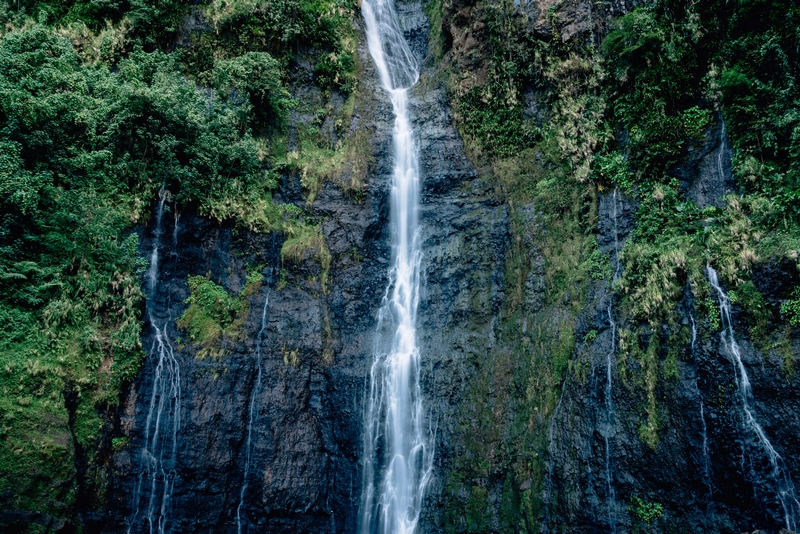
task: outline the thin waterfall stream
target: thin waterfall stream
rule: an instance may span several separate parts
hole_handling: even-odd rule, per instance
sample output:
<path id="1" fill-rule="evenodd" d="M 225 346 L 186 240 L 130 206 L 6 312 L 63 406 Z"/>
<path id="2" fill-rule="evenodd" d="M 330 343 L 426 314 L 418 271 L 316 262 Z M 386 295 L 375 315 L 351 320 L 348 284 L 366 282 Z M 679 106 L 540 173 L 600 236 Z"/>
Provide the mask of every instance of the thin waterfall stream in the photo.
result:
<path id="1" fill-rule="evenodd" d="M 255 402 L 262 385 L 262 353 L 261 349 L 266 331 L 270 292 L 268 288 L 265 298 L 261 319 L 260 329 L 256 339 L 255 356 L 255 364 L 257 372 L 255 382 L 251 391 L 248 406 L 247 434 L 245 446 L 245 461 L 242 485 L 240 489 L 240 495 L 236 513 L 237 529 L 237 533 L 241 534 L 246 521 L 243 512 L 246 493 L 248 488 L 252 449 L 252 444 L 253 424 L 255 417 Z"/>
<path id="2" fill-rule="evenodd" d="M 400 23 L 391 0 L 365 0 L 362 5 L 369 50 L 379 74 L 382 87 L 389 94 L 394 114 L 394 168 L 391 189 L 390 220 L 393 258 L 388 285 L 379 314 L 375 355 L 369 378 L 369 392 L 366 400 L 361 511 L 359 515 L 360 531 L 365 534 L 412 534 L 417 527 L 425 488 L 431 477 L 433 456 L 431 432 L 425 429 L 422 393 L 420 385 L 420 352 L 417 344 L 416 319 L 420 293 L 420 268 L 422 255 L 418 217 L 419 203 L 419 171 L 418 156 L 408 115 L 408 90 L 419 78 L 418 65 L 401 29 Z"/>
<path id="3" fill-rule="evenodd" d="M 704 483 L 708 490 L 707 499 L 709 503 L 712 501 L 712 487 L 711 480 L 710 459 L 708 443 L 708 433 L 705 415 L 705 407 L 702 394 L 699 388 L 697 376 L 695 376 L 694 385 L 699 402 L 699 416 L 701 423 L 701 448 L 703 468 Z M 691 335 L 690 354 L 696 359 L 697 326 L 693 315 L 690 313 L 691 331 Z"/>
<path id="4" fill-rule="evenodd" d="M 725 183 L 726 179 L 726 174 L 724 169 L 723 160 L 727 144 L 726 135 L 726 129 L 724 120 L 722 120 L 720 129 L 719 138 L 720 138 L 719 149 L 717 153 L 717 170 L 719 175 L 719 179 L 720 183 Z"/>
<path id="5" fill-rule="evenodd" d="M 741 350 L 736 340 L 733 326 L 730 299 L 721 286 L 716 271 L 708 264 L 706 268 L 709 283 L 716 293 L 718 298 L 722 329 L 720 337 L 723 346 L 733 364 L 741 405 L 743 421 L 745 428 L 752 432 L 759 446 L 768 459 L 771 469 L 770 477 L 774 482 L 778 499 L 783 511 L 785 524 L 787 529 L 793 531 L 797 531 L 797 522 L 800 517 L 800 502 L 797 498 L 793 482 L 782 458 L 774 448 L 755 416 L 753 395 L 748 375 L 742 359 Z"/>
<path id="6" fill-rule="evenodd" d="M 156 214 L 153 248 L 150 258 L 150 264 L 147 274 L 148 282 L 147 305 L 149 322 L 154 331 L 154 340 L 147 357 L 155 360 L 155 368 L 144 431 L 144 442 L 141 453 L 139 470 L 134 491 L 133 514 L 128 522 L 128 534 L 139 531 L 141 521 L 146 522 L 142 526 L 151 533 L 166 533 L 176 473 L 178 434 L 181 423 L 181 371 L 167 330 L 171 318 L 159 319 L 152 312 L 158 292 L 159 249 L 163 230 L 162 226 L 165 200 L 169 194 L 162 190 Z M 177 250 L 177 215 L 173 235 L 173 250 Z"/>
<path id="7" fill-rule="evenodd" d="M 612 283 L 616 281 L 620 278 L 621 270 L 621 266 L 619 256 L 620 251 L 619 248 L 619 237 L 618 220 L 617 187 L 615 187 L 613 191 L 612 198 L 613 206 L 612 211 L 614 239 L 614 250 L 615 268 L 612 279 Z"/>
<path id="8" fill-rule="evenodd" d="M 612 534 L 616 532 L 616 499 L 611 462 L 611 449 L 610 438 L 614 427 L 613 386 L 613 362 L 615 353 L 616 341 L 616 324 L 613 319 L 611 303 L 609 305 L 607 311 L 609 323 L 611 330 L 611 346 L 607 354 L 606 363 L 606 381 L 604 391 L 606 414 L 605 426 L 602 432 L 605 447 L 604 454 L 607 492 L 608 519 Z"/>

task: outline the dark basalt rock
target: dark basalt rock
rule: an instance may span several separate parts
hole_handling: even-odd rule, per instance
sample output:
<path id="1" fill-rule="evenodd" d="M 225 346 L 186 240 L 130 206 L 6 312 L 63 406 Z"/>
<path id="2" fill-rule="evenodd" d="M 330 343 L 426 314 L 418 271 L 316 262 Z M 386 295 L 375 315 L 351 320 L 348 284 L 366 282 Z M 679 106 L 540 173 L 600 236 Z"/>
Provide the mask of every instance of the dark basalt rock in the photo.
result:
<path id="1" fill-rule="evenodd" d="M 249 400 L 255 394 L 252 456 L 245 511 L 248 532 L 355 532 L 360 491 L 362 400 L 372 356 L 376 314 L 386 288 L 390 261 L 387 196 L 393 170 L 391 136 L 393 117 L 387 95 L 381 90 L 365 47 L 358 49 L 365 72 L 360 84 L 362 97 L 353 119 L 371 131 L 375 163 L 361 204 L 330 183 L 324 185 L 314 205 L 332 256 L 328 294 L 319 285 L 319 265 L 311 258 L 287 269 L 285 287 L 278 288 L 282 237 L 276 234 L 258 235 L 240 231 L 187 213 L 176 219 L 167 212 L 159 243 L 158 288 L 146 311 L 158 321 L 171 319 L 167 332 L 172 341 L 186 335 L 176 329 L 174 321 L 184 311 L 188 275 L 206 275 L 234 294 L 244 286 L 245 265 L 266 265 L 267 282 L 250 298 L 245 340 L 224 342 L 229 353 L 217 361 L 196 359 L 196 346 L 174 341 L 181 370 L 182 404 L 174 490 L 168 515 L 169 529 L 176 532 L 230 532 L 236 530 L 236 510 L 243 476 Z M 414 91 L 412 106 L 419 139 L 423 186 L 422 224 L 426 289 L 420 309 L 426 398 L 442 452 L 436 455 L 437 466 L 448 464 L 447 435 L 464 376 L 464 354 L 452 347 L 469 346 L 484 352 L 490 337 L 484 332 L 502 297 L 503 251 L 507 238 L 507 209 L 494 202 L 465 156 L 442 89 Z M 122 403 L 115 435 L 130 437 L 130 445 L 113 455 L 108 510 L 104 516 L 84 514 L 89 532 L 123 532 L 134 511 L 133 494 L 141 464 L 143 437 L 156 362 L 151 355 Z M 428 27 L 419 2 L 402 4 L 406 32 L 422 62 L 426 53 Z M 269 298 L 262 387 L 255 391 L 255 344 L 266 294 Z M 302 201 L 296 176 L 283 176 L 278 201 Z M 153 221 L 142 233 L 142 254 L 148 257 L 155 240 Z M 153 330 L 145 324 L 143 346 L 153 345 Z M 440 492 L 441 481 L 432 483 L 431 496 Z M 472 328 L 476 320 L 485 321 L 483 327 Z"/>
<path id="2" fill-rule="evenodd" d="M 733 151 L 727 140 L 724 123 L 720 117 L 714 126 L 709 128 L 701 142 L 692 144 L 688 148 L 683 161 L 669 173 L 678 178 L 687 197 L 695 202 L 699 208 L 705 208 L 711 206 L 722 207 L 724 203 L 724 196 L 735 191 L 734 179 L 732 173 L 732 161 Z"/>

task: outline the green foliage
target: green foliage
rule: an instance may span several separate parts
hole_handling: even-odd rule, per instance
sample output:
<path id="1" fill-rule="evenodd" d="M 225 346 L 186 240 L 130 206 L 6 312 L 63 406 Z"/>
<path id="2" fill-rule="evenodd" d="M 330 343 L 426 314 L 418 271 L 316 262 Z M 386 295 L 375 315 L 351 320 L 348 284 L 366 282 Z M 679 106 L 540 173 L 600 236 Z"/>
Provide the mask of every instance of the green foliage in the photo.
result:
<path id="1" fill-rule="evenodd" d="M 793 298 L 785 301 L 781 304 L 780 311 L 787 323 L 795 327 L 800 326 L 800 288 L 795 288 L 792 296 Z"/>
<path id="2" fill-rule="evenodd" d="M 7 28 L 0 39 L 0 199 L 3 215 L 0 221 L 0 274 L 5 282 L 0 287 L 0 382 L 6 418 L 0 425 L 4 437 L 0 442 L 0 492 L 11 491 L 10 507 L 41 511 L 60 518 L 70 514 L 74 496 L 73 436 L 88 462 L 83 492 L 102 494 L 106 458 L 99 457 L 107 410 L 117 404 L 122 386 L 134 378 L 144 356 L 140 344 L 142 294 L 139 281 L 145 266 L 132 225 L 141 223 L 159 190 L 164 190 L 169 206 L 195 207 L 200 212 L 263 230 L 283 227 L 290 212 L 272 204 L 270 191 L 278 185 L 265 160 L 265 143 L 248 133 L 251 104 L 200 90 L 181 73 L 175 54 L 135 50 L 120 58 L 113 69 L 84 53 L 53 29 L 28 22 L 24 29 Z M 262 83 L 234 89 L 252 91 L 254 97 L 282 107 L 286 92 L 281 92 L 275 63 L 262 56 L 227 67 L 231 87 L 242 66 L 265 78 Z M 138 7 L 156 17 L 164 16 L 151 9 L 172 9 L 176 4 Z M 158 27 L 169 28 L 168 18 Z"/>
<path id="3" fill-rule="evenodd" d="M 663 505 L 660 503 L 647 501 L 635 495 L 633 495 L 630 500 L 628 508 L 635 516 L 639 520 L 649 525 L 654 521 L 660 519 L 663 514 Z"/>
<path id="4" fill-rule="evenodd" d="M 177 322 L 178 327 L 186 330 L 190 341 L 198 345 L 197 359 L 209 358 L 220 359 L 228 353 L 221 345 L 223 339 L 241 340 L 244 336 L 244 323 L 249 312 L 248 298 L 261 286 L 263 278 L 259 268 L 248 269 L 245 286 L 238 295 L 231 295 L 221 286 L 206 277 L 198 276 L 188 276 L 190 295 L 185 302 L 188 306 Z"/>
<path id="5" fill-rule="evenodd" d="M 498 76 L 493 76 L 490 82 L 483 86 L 474 87 L 459 100 L 458 111 L 463 130 L 471 138 L 478 140 L 491 153 L 506 157 L 514 155 L 531 144 L 536 138 L 536 128 L 528 121 L 524 121 L 521 103 L 515 87 Z"/>
<path id="6" fill-rule="evenodd" d="M 355 65 L 353 53 L 345 49 L 339 52 L 332 52 L 322 57 L 315 66 L 315 70 L 316 82 L 321 88 L 330 90 L 334 89 L 344 94 L 349 94 L 355 89 L 356 79 L 354 75 L 355 69 Z"/>
<path id="7" fill-rule="evenodd" d="M 680 287 L 689 279 L 695 292 L 700 289 L 704 264 L 709 261 L 733 286 L 731 295 L 739 299 L 754 339 L 766 340 L 771 312 L 748 278 L 755 262 L 777 255 L 788 255 L 797 247 L 788 236 L 798 225 L 796 194 L 799 189 L 792 155 L 795 144 L 795 103 L 800 95 L 792 69 L 787 66 L 798 53 L 789 29 L 800 17 L 797 7 L 781 1 L 756 17 L 751 5 L 699 2 L 687 6 L 663 0 L 625 15 L 601 46 L 611 73 L 605 88 L 612 120 L 625 128 L 629 135 L 626 148 L 642 200 L 632 241 L 623 253 L 626 270 L 621 288 L 633 296 L 628 302 L 637 317 L 665 316 L 681 295 Z M 678 184 L 667 177 L 667 172 L 681 154 L 683 140 L 701 139 L 713 118 L 711 104 L 724 109 L 728 136 L 736 148 L 733 168 L 745 195 L 728 198 L 725 207 L 700 210 L 682 199 Z M 712 329 L 719 328 L 713 305 L 709 307 Z M 697 106 L 697 100 L 709 102 Z"/>
<path id="8" fill-rule="evenodd" d="M 610 279 L 613 273 L 609 256 L 598 249 L 593 251 L 586 260 L 583 265 L 592 280 L 601 280 Z"/>
<path id="9" fill-rule="evenodd" d="M 752 284 L 753 268 L 763 261 L 798 262 L 800 133 L 797 32 L 799 8 L 787 0 L 772 3 L 656 0 L 620 18 L 598 50 L 583 46 L 581 36 L 564 45 L 561 34 L 536 42 L 508 1 L 473 3 L 468 15 L 442 2 L 430 2 L 434 54 L 453 64 L 449 79 L 457 122 L 476 165 L 491 172 L 496 190 L 509 201 L 513 230 L 505 267 L 506 324 L 503 333 L 527 381 L 525 406 L 497 409 L 498 419 L 516 414 L 530 426 L 523 446 L 514 441 L 510 425 L 482 418 L 488 406 L 468 412 L 489 434 L 505 432 L 502 447 L 483 446 L 466 437 L 471 460 L 456 467 L 463 484 L 453 486 L 453 529 L 464 528 L 466 503 L 485 476 L 498 487 L 502 469 L 490 466 L 486 476 L 478 464 L 482 458 L 512 466 L 535 482 L 540 474 L 527 461 L 537 452 L 553 392 L 557 390 L 562 354 L 575 380 L 585 376 L 581 347 L 563 351 L 557 335 L 542 336 L 537 329 L 561 331 L 553 317 L 585 304 L 586 286 L 608 274 L 592 236 L 597 191 L 617 186 L 638 203 L 636 225 L 620 256 L 625 269 L 615 289 L 621 296 L 620 376 L 640 399 L 639 438 L 655 450 L 669 415 L 657 400 L 678 376 L 678 358 L 685 349 L 685 331 L 677 327 L 677 306 L 689 290 L 694 296 L 699 318 L 709 318 L 701 336 L 720 330 L 719 306 L 710 297 L 704 268 L 713 265 L 736 306 L 737 321 L 749 325 L 750 340 L 763 348 L 775 333 L 771 318 L 777 311 Z M 678 164 L 713 146 L 723 132 L 734 153 L 735 193 L 701 209 L 686 196 L 687 184 L 675 179 Z M 534 257 L 544 258 L 542 311 L 527 314 Z M 638 520 L 648 524 L 662 515 L 661 504 L 632 500 Z M 527 139 L 520 95 L 532 94 L 537 124 Z M 509 501 L 522 518 L 522 501 L 504 499 L 499 508 L 506 514 Z M 795 295 L 784 304 L 784 319 L 794 318 Z M 479 405 L 491 387 L 482 382 L 473 395 Z M 557 2 L 546 16 L 554 23 L 560 9 Z M 794 357 L 781 345 L 788 370 Z M 474 505 L 484 513 L 497 512 L 484 503 Z M 492 356 L 492 366 L 504 359 L 497 349 Z M 535 214 L 521 220 L 522 209 Z M 507 384 L 500 375 L 492 385 Z"/>
<path id="10" fill-rule="evenodd" d="M 593 329 L 586 333 L 583 339 L 583 342 L 587 344 L 593 342 L 596 338 L 598 333 L 597 330 Z"/>
<path id="11" fill-rule="evenodd" d="M 266 52 L 250 52 L 229 60 L 221 60 L 215 63 L 213 73 L 215 85 L 223 94 L 228 94 L 230 100 L 246 98 L 250 106 L 239 106 L 239 112 L 245 119 L 251 117 L 262 125 L 272 123 L 283 124 L 286 119 L 288 111 L 294 104 L 289 94 L 282 85 L 280 64 Z"/>
<path id="12" fill-rule="evenodd" d="M 160 0 L 156 1 L 138 0 L 119 1 L 95 0 L 80 0 L 73 2 L 66 2 L 59 0 L 14 0 L 3 2 L 6 17 L 16 22 L 15 26 L 22 26 L 26 17 L 30 17 L 39 22 L 55 26 L 82 25 L 93 31 L 100 31 L 109 23 L 127 26 L 127 39 L 150 50 L 174 41 L 180 27 L 181 18 L 187 11 L 191 3 L 185 0 Z"/>
<path id="13" fill-rule="evenodd" d="M 355 4 L 341 0 L 211 0 L 198 8 L 214 31 L 199 32 L 192 36 L 191 44 L 182 54 L 182 60 L 187 69 L 195 78 L 205 83 L 214 78 L 215 65 L 220 61 L 230 61 L 250 53 L 263 54 L 267 52 L 280 62 L 285 80 L 287 67 L 297 53 L 314 51 L 304 57 L 314 64 L 316 84 L 326 90 L 337 90 L 347 95 L 356 89 L 355 33 L 352 24 Z"/>
<path id="14" fill-rule="evenodd" d="M 771 225 L 783 224 L 785 220 L 797 224 L 800 216 L 800 138 L 798 123 L 797 102 L 800 95 L 796 67 L 798 54 L 796 30 L 800 16 L 800 8 L 793 2 L 783 0 L 769 4 L 768 8 L 747 3 L 728 7 L 730 20 L 720 55 L 725 60 L 715 83 L 726 104 L 725 115 L 729 130 L 739 154 L 739 171 L 743 170 L 740 165 L 761 168 L 756 178 L 744 181 L 748 191 L 761 194 L 772 200 Z"/>
<path id="15" fill-rule="evenodd" d="M 128 447 L 130 443 L 129 437 L 113 437 L 112 440 L 112 450 L 116 452 L 120 451 Z"/>
<path id="16" fill-rule="evenodd" d="M 702 303 L 707 315 L 709 322 L 709 329 L 713 332 L 717 332 L 721 330 L 721 322 L 720 311 L 715 301 L 711 297 L 707 297 Z"/>
<path id="17" fill-rule="evenodd" d="M 712 123 L 712 112 L 707 109 L 701 109 L 696 106 L 683 111 L 681 116 L 683 128 L 687 136 L 697 139 L 701 139 L 706 130 Z"/>
<path id="18" fill-rule="evenodd" d="M 288 154 L 281 168 L 299 173 L 300 181 L 307 195 L 306 199 L 308 206 L 312 205 L 326 180 L 332 181 L 358 201 L 363 198 L 364 189 L 369 170 L 374 163 L 368 131 L 359 130 L 344 139 L 334 148 L 330 147 L 316 126 L 298 127 L 299 150 Z"/>
<path id="19" fill-rule="evenodd" d="M 668 169 L 677 162 L 686 139 L 697 135 L 709 113 L 697 110 L 695 106 L 697 88 L 704 73 L 699 63 L 702 58 L 694 46 L 698 37 L 696 29 L 689 24 L 675 24 L 685 14 L 655 5 L 638 8 L 620 19 L 615 28 L 602 43 L 602 51 L 609 74 L 605 88 L 608 104 L 608 119 L 614 127 L 620 126 L 627 132 L 630 167 L 636 170 L 638 180 L 663 180 Z M 686 14 L 691 14 L 688 7 Z"/>
<path id="20" fill-rule="evenodd" d="M 618 187 L 629 194 L 633 191 L 633 173 L 629 170 L 627 161 L 623 154 L 619 152 L 614 152 L 607 154 L 598 154 L 594 157 L 593 166 L 596 181 L 601 182 L 609 182 L 614 186 Z"/>

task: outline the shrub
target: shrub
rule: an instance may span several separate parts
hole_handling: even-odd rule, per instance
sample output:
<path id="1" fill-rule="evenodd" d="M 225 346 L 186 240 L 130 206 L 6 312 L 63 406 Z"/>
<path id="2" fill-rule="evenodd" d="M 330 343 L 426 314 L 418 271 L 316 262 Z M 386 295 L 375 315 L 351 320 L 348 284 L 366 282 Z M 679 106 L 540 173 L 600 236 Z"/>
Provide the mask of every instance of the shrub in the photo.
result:
<path id="1" fill-rule="evenodd" d="M 630 498 L 629 509 L 635 516 L 639 520 L 649 525 L 652 522 L 662 517 L 663 513 L 663 504 L 656 502 L 649 502 L 635 495 Z"/>

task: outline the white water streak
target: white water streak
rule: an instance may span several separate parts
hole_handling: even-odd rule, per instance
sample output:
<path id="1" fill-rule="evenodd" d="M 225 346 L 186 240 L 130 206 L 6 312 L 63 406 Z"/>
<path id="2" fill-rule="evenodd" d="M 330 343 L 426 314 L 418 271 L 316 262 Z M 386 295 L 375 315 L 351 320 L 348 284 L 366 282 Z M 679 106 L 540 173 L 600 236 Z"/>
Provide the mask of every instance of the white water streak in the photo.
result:
<path id="1" fill-rule="evenodd" d="M 390 280 L 379 315 L 378 333 L 393 331 L 388 339 L 379 339 L 370 375 L 370 389 L 365 412 L 364 461 L 361 510 L 359 515 L 360 531 L 365 534 L 410 534 L 415 531 L 419 518 L 424 490 L 431 477 L 433 456 L 431 432 L 425 430 L 420 382 L 420 353 L 417 345 L 416 318 L 419 299 L 421 254 L 418 215 L 419 193 L 419 172 L 417 152 L 408 118 L 408 90 L 419 78 L 418 66 L 401 30 L 397 15 L 390 0 L 365 0 L 362 5 L 369 49 L 379 73 L 380 79 L 392 102 L 395 119 L 393 135 L 395 160 L 391 194 L 391 219 L 393 258 Z"/>
<path id="2" fill-rule="evenodd" d="M 720 336 L 723 346 L 733 362 L 740 399 L 745 427 L 752 432 L 761 448 L 766 455 L 772 469 L 770 475 L 776 486 L 777 496 L 783 509 L 786 528 L 792 531 L 796 531 L 797 520 L 800 516 L 800 503 L 796 496 L 793 483 L 781 457 L 774 448 L 760 425 L 755 418 L 752 392 L 748 376 L 742 360 L 740 348 L 735 339 L 731 313 L 731 301 L 720 285 L 716 271 L 710 265 L 706 266 L 709 283 L 717 293 L 722 323 L 722 331 Z"/>
<path id="3" fill-rule="evenodd" d="M 262 380 L 262 354 L 261 349 L 266 331 L 267 323 L 267 316 L 270 292 L 268 288 L 262 313 L 261 325 L 256 342 L 256 362 L 257 374 L 255 383 L 250 394 L 250 400 L 248 410 L 247 436 L 245 450 L 245 462 L 242 486 L 240 490 L 240 498 L 236 513 L 237 523 L 237 533 L 241 534 L 245 519 L 243 515 L 244 502 L 248 485 L 252 448 L 252 436 L 256 397 L 261 388 Z"/>
<path id="4" fill-rule="evenodd" d="M 723 158 L 725 152 L 727 140 L 726 139 L 726 132 L 725 123 L 722 119 L 719 137 L 720 139 L 719 148 L 717 156 L 717 165 L 719 177 L 719 183 L 723 185 L 726 181 L 726 175 L 724 171 Z"/>
<path id="5" fill-rule="evenodd" d="M 144 430 L 144 443 L 141 454 L 139 472 L 134 491 L 134 512 L 128 523 L 128 533 L 139 531 L 139 515 L 143 514 L 144 527 L 147 532 L 162 534 L 167 531 L 167 521 L 170 510 L 176 474 L 176 465 L 181 406 L 181 381 L 180 366 L 167 332 L 168 319 L 159 323 L 150 311 L 149 319 L 154 332 L 154 339 L 148 357 L 156 360 L 149 405 Z M 164 204 L 167 194 L 162 190 L 157 210 L 151 263 L 147 274 L 148 284 L 148 308 L 152 307 L 158 285 L 158 252 L 161 239 Z M 173 236 L 173 248 L 176 248 L 177 234 L 177 214 Z"/>
<path id="6" fill-rule="evenodd" d="M 697 376 L 695 376 L 694 386 L 699 400 L 699 415 L 701 423 L 702 452 L 703 460 L 704 482 L 708 490 L 707 500 L 711 503 L 712 497 L 712 491 L 711 476 L 707 426 L 704 411 L 705 411 L 703 398 L 698 383 Z M 697 326 L 693 315 L 690 313 L 691 329 L 691 343 L 690 347 L 691 355 L 696 359 L 695 351 L 697 336 Z"/>
<path id="7" fill-rule="evenodd" d="M 611 461 L 610 438 L 614 427 L 613 386 L 613 363 L 616 345 L 616 324 L 613 319 L 611 303 L 607 310 L 608 319 L 611 330 L 611 347 L 607 354 L 606 369 L 605 399 L 606 413 L 606 427 L 602 433 L 604 439 L 605 449 L 605 465 L 607 488 L 607 500 L 609 519 L 609 523 L 612 533 L 616 533 L 616 497 L 613 482 L 613 476 L 611 468 Z"/>
<path id="8" fill-rule="evenodd" d="M 162 224 L 164 205 L 167 195 L 163 189 L 159 193 L 160 198 L 156 214 L 156 223 L 154 231 L 154 243 L 150 258 L 150 263 L 147 274 L 149 295 L 152 295 L 156 285 L 157 280 L 159 257 L 159 244 L 162 231 Z"/>
<path id="9" fill-rule="evenodd" d="M 615 187 L 612 195 L 613 209 L 613 214 L 614 248 L 615 266 L 615 270 L 613 274 L 612 281 L 613 282 L 617 281 L 620 277 L 621 271 L 619 243 L 618 216 L 617 193 L 618 188 Z"/>

